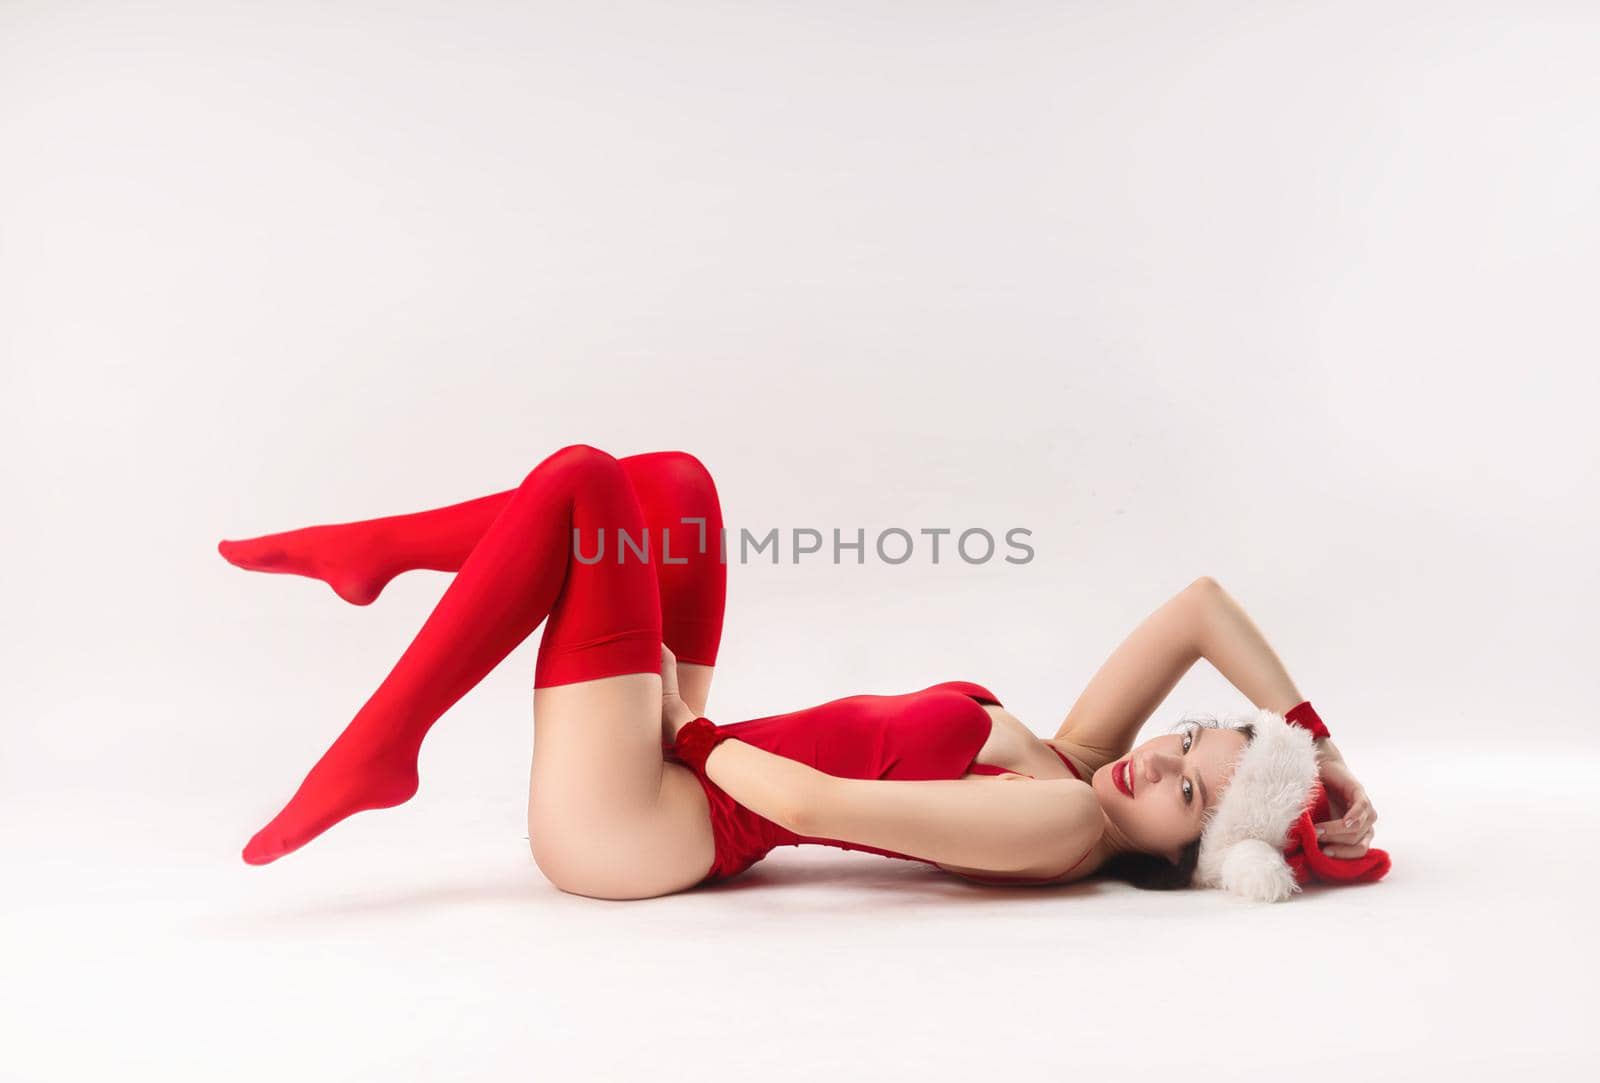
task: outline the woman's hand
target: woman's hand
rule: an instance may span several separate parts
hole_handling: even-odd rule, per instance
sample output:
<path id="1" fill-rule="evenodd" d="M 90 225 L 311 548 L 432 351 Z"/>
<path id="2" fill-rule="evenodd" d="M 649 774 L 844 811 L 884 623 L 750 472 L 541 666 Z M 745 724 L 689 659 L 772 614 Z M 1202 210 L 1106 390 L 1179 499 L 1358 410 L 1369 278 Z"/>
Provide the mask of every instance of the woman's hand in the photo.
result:
<path id="1" fill-rule="evenodd" d="M 1335 753 L 1333 757 L 1324 759 L 1319 768 L 1320 777 L 1328 796 L 1330 809 L 1335 818 L 1315 825 L 1319 844 L 1324 853 L 1334 858 L 1358 858 L 1366 853 L 1372 842 L 1377 816 L 1364 788 L 1355 777 L 1341 756 Z"/>
<path id="2" fill-rule="evenodd" d="M 661 648 L 662 708 L 662 724 L 664 737 L 669 740 L 675 740 L 679 730 L 697 716 L 680 697 L 675 654 L 663 644 Z"/>

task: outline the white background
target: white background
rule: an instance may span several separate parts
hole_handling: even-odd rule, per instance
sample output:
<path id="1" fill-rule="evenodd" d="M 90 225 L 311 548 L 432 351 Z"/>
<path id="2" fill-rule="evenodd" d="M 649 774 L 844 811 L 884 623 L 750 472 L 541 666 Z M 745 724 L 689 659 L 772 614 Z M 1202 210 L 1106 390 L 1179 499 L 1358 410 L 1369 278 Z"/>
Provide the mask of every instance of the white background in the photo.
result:
<path id="1" fill-rule="evenodd" d="M 1388 1075 L 1415 1058 L 1458 1075 L 1576 1071 L 1579 1013 L 1590 997 L 1597 579 L 1595 296 L 1600 283 L 1600 18 L 1589 4 L 1243 3 L 118 4 L 6 2 L 0 5 L 0 454 L 4 480 L 0 830 L 1 1077 L 321 1079 L 911 1076 Z M 387 670 L 445 584 L 432 572 L 400 578 L 371 609 L 345 607 L 321 583 L 239 573 L 214 554 L 216 539 L 431 507 L 511 486 L 551 450 L 576 441 L 619 454 L 683 447 L 713 469 L 731 528 L 1028 527 L 1038 556 L 1025 564 L 736 565 L 712 715 L 729 721 L 846 695 L 978 679 L 1046 736 L 1120 636 L 1195 575 L 1213 574 L 1256 616 L 1372 791 L 1396 870 L 1379 886 L 1313 894 L 1265 911 L 1195 894 L 1154 897 L 1110 884 L 1046 893 L 975 889 L 918 866 L 826 851 L 785 851 L 728 887 L 628 905 L 561 895 L 537 874 L 523 837 L 531 641 L 447 717 L 429 739 L 417 801 L 352 821 L 278 866 L 248 870 L 236 855 Z M 1202 666 L 1156 718 L 1245 702 Z"/>

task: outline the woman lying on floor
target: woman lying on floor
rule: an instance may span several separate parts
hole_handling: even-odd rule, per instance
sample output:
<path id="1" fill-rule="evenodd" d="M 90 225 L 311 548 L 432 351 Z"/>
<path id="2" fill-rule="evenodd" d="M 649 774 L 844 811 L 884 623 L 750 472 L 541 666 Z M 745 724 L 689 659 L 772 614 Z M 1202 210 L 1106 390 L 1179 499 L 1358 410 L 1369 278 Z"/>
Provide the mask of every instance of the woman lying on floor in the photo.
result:
<path id="1" fill-rule="evenodd" d="M 719 726 L 704 717 L 722 630 L 726 571 L 720 552 L 721 510 L 712 478 L 697 458 L 679 451 L 618 458 L 579 444 L 546 457 L 514 489 L 430 511 L 220 543 L 221 555 L 241 568 L 319 577 L 354 605 L 370 604 L 393 576 L 414 568 L 455 572 L 454 579 L 394 668 L 310 772 L 286 807 L 250 840 L 242 856 L 253 865 L 274 862 L 358 811 L 396 806 L 416 793 L 419 746 L 432 724 L 543 622 L 536 666 L 529 830 L 535 863 L 563 891 L 609 899 L 648 898 L 735 876 L 779 845 L 816 843 L 920 861 L 985 884 L 1058 884 L 1102 873 L 1148 887 L 1215 886 L 1255 899 L 1280 901 L 1308 881 L 1375 881 L 1388 870 L 1388 855 L 1370 847 L 1377 814 L 1320 721 L 1249 617 L 1212 578 L 1199 578 L 1149 616 L 1102 665 L 1050 741 L 1039 738 L 986 688 L 959 680 L 898 696 L 855 696 L 788 714 Z M 1138 730 L 1193 664 L 1204 657 L 1259 709 L 1245 725 L 1195 721 L 1133 747 Z"/>

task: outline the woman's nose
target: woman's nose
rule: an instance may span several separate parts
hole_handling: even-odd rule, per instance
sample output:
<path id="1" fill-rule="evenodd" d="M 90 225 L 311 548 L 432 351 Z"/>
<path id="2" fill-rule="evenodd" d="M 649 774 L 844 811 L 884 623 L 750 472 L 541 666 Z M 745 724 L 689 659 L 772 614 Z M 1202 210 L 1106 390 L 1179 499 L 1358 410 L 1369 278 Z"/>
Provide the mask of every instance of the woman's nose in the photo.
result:
<path id="1" fill-rule="evenodd" d="M 1152 783 L 1160 781 L 1165 771 L 1173 768 L 1174 758 L 1157 753 L 1154 753 L 1145 757 L 1140 764 L 1140 777 Z"/>

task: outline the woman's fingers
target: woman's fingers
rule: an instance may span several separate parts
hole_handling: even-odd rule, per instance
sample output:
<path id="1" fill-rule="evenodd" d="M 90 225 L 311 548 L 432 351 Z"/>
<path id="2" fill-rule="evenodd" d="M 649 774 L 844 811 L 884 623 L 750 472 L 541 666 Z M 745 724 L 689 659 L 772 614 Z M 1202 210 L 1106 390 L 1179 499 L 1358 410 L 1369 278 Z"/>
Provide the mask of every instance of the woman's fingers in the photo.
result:
<path id="1" fill-rule="evenodd" d="M 1358 787 L 1352 792 L 1349 806 L 1340 821 L 1350 828 L 1359 831 L 1371 826 L 1376 822 L 1376 813 L 1364 790 Z"/>
<path id="2" fill-rule="evenodd" d="M 1322 851 L 1327 856 L 1343 859 L 1358 858 L 1365 855 L 1370 848 L 1374 835 L 1374 830 L 1370 827 L 1353 837 L 1334 842 L 1318 843 Z"/>
<path id="3" fill-rule="evenodd" d="M 1324 766 L 1322 773 L 1332 819 L 1316 825 L 1318 844 L 1325 854 L 1338 858 L 1357 858 L 1363 856 L 1370 847 L 1377 818 L 1377 814 L 1365 790 L 1342 762 L 1330 762 Z"/>
<path id="4" fill-rule="evenodd" d="M 1346 826 L 1343 820 L 1332 820 L 1316 824 L 1318 842 L 1326 851 L 1328 844 L 1351 844 L 1358 840 L 1366 828 L 1353 828 Z"/>
<path id="5" fill-rule="evenodd" d="M 1333 819 L 1346 820 L 1358 815 L 1366 800 L 1364 789 L 1345 763 L 1337 761 L 1325 764 L 1321 771 L 1321 777 L 1328 800 L 1329 809 Z"/>
<path id="6" fill-rule="evenodd" d="M 1323 847 L 1323 853 L 1328 856 L 1339 859 L 1351 859 L 1363 857 L 1368 851 L 1369 845 L 1362 843 L 1358 844 L 1336 844 Z"/>
<path id="7" fill-rule="evenodd" d="M 1357 842 L 1363 835 L 1370 836 L 1375 827 L 1376 815 L 1368 802 L 1351 810 L 1344 818 L 1322 822 L 1315 825 L 1319 843 L 1337 843 L 1348 844 Z"/>
<path id="8" fill-rule="evenodd" d="M 1363 790 L 1356 786 L 1350 796 L 1350 802 L 1346 810 L 1335 818 L 1318 824 L 1319 840 L 1351 843 L 1371 826 L 1376 817 Z"/>

